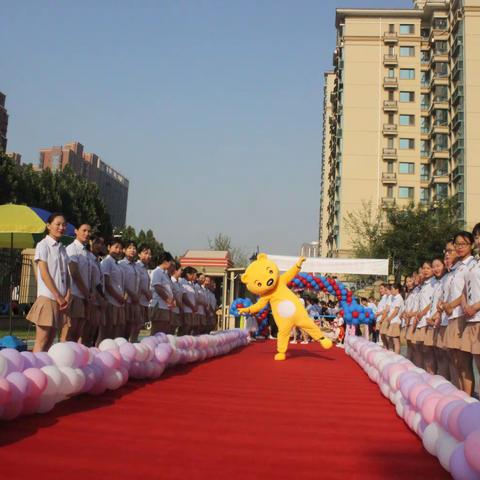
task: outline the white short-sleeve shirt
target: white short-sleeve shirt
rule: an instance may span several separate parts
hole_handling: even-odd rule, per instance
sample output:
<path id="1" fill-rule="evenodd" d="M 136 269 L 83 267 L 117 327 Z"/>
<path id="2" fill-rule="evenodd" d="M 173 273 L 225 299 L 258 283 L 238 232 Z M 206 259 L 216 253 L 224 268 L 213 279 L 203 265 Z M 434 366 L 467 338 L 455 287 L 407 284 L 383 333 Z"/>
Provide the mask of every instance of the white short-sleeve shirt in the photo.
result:
<path id="1" fill-rule="evenodd" d="M 46 263 L 48 268 L 49 273 L 60 295 L 65 296 L 68 289 L 68 256 L 64 245 L 56 241 L 49 234 L 36 245 L 34 260 L 35 262 L 42 261 Z M 38 270 L 37 279 L 37 297 L 46 297 L 55 300 L 53 293 L 47 287 L 43 280 L 40 270 Z"/>
<path id="2" fill-rule="evenodd" d="M 442 297 L 443 293 L 443 288 L 444 284 L 443 280 L 444 276 L 440 279 L 436 279 L 436 281 L 434 284 L 434 290 L 433 290 L 431 306 L 429 311 L 427 314 L 427 318 L 432 318 L 437 312 L 437 307 L 438 303 Z"/>
<path id="3" fill-rule="evenodd" d="M 115 291 L 117 293 L 123 297 L 125 293 L 124 284 L 124 277 L 122 268 L 112 256 L 109 255 L 103 259 L 101 263 L 101 270 L 104 276 L 108 276 L 110 281 L 110 285 Z M 122 305 L 107 292 L 105 292 L 106 300 L 111 304 L 115 306 L 120 306 Z"/>
<path id="4" fill-rule="evenodd" d="M 91 280 L 91 292 L 95 294 L 98 285 L 100 285 L 103 292 L 105 292 L 104 281 L 104 277 L 100 265 L 100 260 L 92 253 L 90 251 L 88 257 L 90 262 Z M 95 305 L 99 305 L 95 295 L 93 295 L 92 303 Z"/>
<path id="5" fill-rule="evenodd" d="M 452 268 L 453 276 L 452 281 L 450 287 L 448 291 L 448 296 L 446 301 L 449 303 L 455 300 L 462 295 L 464 291 L 466 282 L 466 278 L 468 271 L 470 265 L 475 262 L 473 255 L 460 261 L 457 261 L 455 265 L 456 268 Z M 460 317 L 464 314 L 461 304 L 453 309 L 452 314 L 447 318 L 450 320 Z"/>
<path id="6" fill-rule="evenodd" d="M 480 261 L 474 261 L 470 263 L 466 277 L 465 293 L 467 304 L 471 305 L 475 303 L 480 302 Z M 477 311 L 473 317 L 466 317 L 467 322 L 480 322 L 480 311 Z"/>
<path id="7" fill-rule="evenodd" d="M 442 287 L 441 294 L 439 301 L 446 302 L 448 297 L 448 293 L 450 288 L 451 283 L 453 280 L 453 268 L 443 276 L 441 280 Z M 442 310 L 441 315 L 441 321 L 440 326 L 448 326 L 448 316 L 446 312 Z"/>
<path id="8" fill-rule="evenodd" d="M 170 308 L 165 301 L 157 292 L 154 287 L 158 285 L 162 287 L 166 292 L 169 297 L 173 298 L 172 282 L 166 270 L 162 269 L 161 267 L 157 267 L 152 271 L 151 280 L 152 301 L 151 304 L 152 306 L 157 307 L 163 310 L 169 310 Z"/>
<path id="9" fill-rule="evenodd" d="M 140 279 L 140 274 L 136 265 L 136 261 L 129 261 L 126 257 L 117 263 L 122 268 L 124 277 L 124 285 L 125 291 L 129 291 L 134 293 L 137 297 L 139 293 Z M 128 296 L 126 300 L 128 304 L 132 303 L 132 299 Z"/>
<path id="10" fill-rule="evenodd" d="M 204 315 L 205 315 L 205 309 L 204 304 L 206 303 L 206 299 L 203 287 L 197 283 L 194 284 L 196 298 L 197 312 L 197 314 Z"/>
<path id="11" fill-rule="evenodd" d="M 145 265 L 142 261 L 138 260 L 135 265 L 139 276 L 139 288 L 142 292 L 145 291 L 150 291 L 150 278 L 147 267 Z M 141 306 L 148 307 L 149 305 L 149 301 L 145 295 L 141 292 L 139 303 Z"/>
<path id="12" fill-rule="evenodd" d="M 188 298 L 191 304 L 196 305 L 196 296 L 194 287 L 192 283 L 188 281 L 184 278 L 179 279 L 179 281 L 181 285 L 183 290 L 183 294 Z M 193 313 L 191 308 L 189 307 L 184 303 L 184 312 L 187 313 Z"/>
<path id="13" fill-rule="evenodd" d="M 384 294 L 381 298 L 378 305 L 377 310 L 377 315 L 380 316 L 381 316 L 386 309 L 387 307 L 388 295 L 386 294 Z"/>
<path id="14" fill-rule="evenodd" d="M 78 270 L 81 277 L 86 288 L 90 291 L 91 275 L 91 263 L 89 259 L 89 252 L 86 246 L 76 239 L 71 244 L 66 247 L 69 263 L 73 263 L 77 264 Z M 70 282 L 72 295 L 84 299 L 85 297 L 79 288 L 71 275 L 70 276 Z"/>
<path id="15" fill-rule="evenodd" d="M 173 275 L 171 278 L 172 286 L 172 290 L 176 305 L 172 310 L 173 313 L 177 313 L 181 312 L 179 307 L 183 304 L 182 300 L 183 294 L 183 290 L 177 279 Z"/>
<path id="16" fill-rule="evenodd" d="M 209 298 L 209 304 L 213 313 L 215 313 L 217 306 L 217 300 L 215 294 L 210 290 L 208 290 Z"/>
<path id="17" fill-rule="evenodd" d="M 433 277 L 431 277 L 423 283 L 423 284 L 418 295 L 418 304 L 417 311 L 419 312 L 425 309 L 426 307 L 431 305 L 433 297 L 433 293 L 437 280 Z M 427 326 L 428 311 L 427 314 L 423 315 L 419 321 L 418 320 L 417 328 L 421 328 Z"/>
<path id="18" fill-rule="evenodd" d="M 394 296 L 391 304 L 390 309 L 393 313 L 394 308 L 398 308 L 398 310 L 395 316 L 390 322 L 392 324 L 399 324 L 401 323 L 401 319 L 400 317 L 403 311 L 404 307 L 404 301 L 401 295 L 399 294 L 398 294 Z"/>

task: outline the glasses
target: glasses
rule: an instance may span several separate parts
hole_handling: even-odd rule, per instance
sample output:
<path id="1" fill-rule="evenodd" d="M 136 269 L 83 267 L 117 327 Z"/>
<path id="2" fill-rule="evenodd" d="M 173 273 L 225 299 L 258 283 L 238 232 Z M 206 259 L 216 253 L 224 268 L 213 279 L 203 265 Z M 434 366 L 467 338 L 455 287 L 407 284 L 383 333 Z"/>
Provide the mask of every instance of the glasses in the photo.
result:
<path id="1" fill-rule="evenodd" d="M 455 251 L 455 249 L 451 248 L 449 249 L 447 249 L 443 250 L 444 255 L 445 254 L 450 253 L 454 253 Z"/>
<path id="2" fill-rule="evenodd" d="M 454 245 L 455 247 L 459 248 L 468 247 L 466 246 L 471 246 L 471 243 L 459 243 L 455 242 Z"/>

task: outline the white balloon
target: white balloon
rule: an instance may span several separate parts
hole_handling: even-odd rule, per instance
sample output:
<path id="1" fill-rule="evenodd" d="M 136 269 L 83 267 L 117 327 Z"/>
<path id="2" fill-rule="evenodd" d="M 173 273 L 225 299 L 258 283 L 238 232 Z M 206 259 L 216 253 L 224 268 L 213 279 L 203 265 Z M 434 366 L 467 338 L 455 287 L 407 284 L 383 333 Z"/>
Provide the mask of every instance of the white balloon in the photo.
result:
<path id="1" fill-rule="evenodd" d="M 118 350 L 119 346 L 114 339 L 104 339 L 99 345 L 98 347 L 100 351 L 117 350 Z"/>
<path id="2" fill-rule="evenodd" d="M 118 347 L 119 347 L 124 344 L 129 342 L 124 338 L 122 337 L 118 337 L 114 339 L 114 340 Z"/>
<path id="3" fill-rule="evenodd" d="M 435 422 L 433 422 L 427 426 L 423 434 L 422 441 L 425 448 L 430 454 L 436 456 L 437 454 L 437 442 L 439 438 L 440 434 L 442 430 L 440 426 Z"/>
<path id="4" fill-rule="evenodd" d="M 46 413 L 53 409 L 56 403 L 56 400 L 55 395 L 42 395 L 40 398 L 39 405 L 37 411 L 37 413 Z"/>
<path id="5" fill-rule="evenodd" d="M 70 345 L 66 343 L 56 343 L 48 350 L 48 354 L 53 361 L 57 367 L 74 367 L 76 360 L 76 353 L 74 349 Z"/>
<path id="6" fill-rule="evenodd" d="M 63 386 L 64 378 L 61 372 L 58 367 L 54 366 L 46 366 L 41 368 L 47 377 L 47 386 L 41 396 L 51 396 L 56 395 L 62 392 Z"/>
<path id="7" fill-rule="evenodd" d="M 450 459 L 454 451 L 460 442 L 459 442 L 452 436 L 443 430 L 440 435 L 436 445 L 437 452 L 437 456 L 440 462 L 444 469 L 450 472 Z"/>

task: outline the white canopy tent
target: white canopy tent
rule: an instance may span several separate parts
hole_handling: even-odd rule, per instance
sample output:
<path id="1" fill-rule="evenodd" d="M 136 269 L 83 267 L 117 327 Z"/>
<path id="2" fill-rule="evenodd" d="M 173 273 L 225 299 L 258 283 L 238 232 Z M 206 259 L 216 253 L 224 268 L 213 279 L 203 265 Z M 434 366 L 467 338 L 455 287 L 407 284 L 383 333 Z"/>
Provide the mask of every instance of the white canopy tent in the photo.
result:
<path id="1" fill-rule="evenodd" d="M 388 259 L 360 259 L 326 258 L 310 257 L 303 263 L 302 272 L 340 274 L 350 274 L 371 275 L 388 276 L 389 272 L 389 263 Z M 268 254 L 269 259 L 275 262 L 281 271 L 286 271 L 294 265 L 298 258 L 293 256 L 274 255 Z"/>

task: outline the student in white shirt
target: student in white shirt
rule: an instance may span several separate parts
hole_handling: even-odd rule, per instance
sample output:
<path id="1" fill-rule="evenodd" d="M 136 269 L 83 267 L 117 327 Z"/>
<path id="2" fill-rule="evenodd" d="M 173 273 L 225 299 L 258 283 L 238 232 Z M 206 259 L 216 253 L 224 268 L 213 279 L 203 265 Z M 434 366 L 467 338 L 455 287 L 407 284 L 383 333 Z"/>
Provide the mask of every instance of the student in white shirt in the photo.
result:
<path id="1" fill-rule="evenodd" d="M 62 213 L 53 213 L 46 221 L 46 236 L 36 246 L 34 259 L 37 265 L 37 298 L 26 318 L 36 325 L 35 343 L 33 348 L 33 352 L 47 351 L 53 343 L 58 329 L 62 329 L 64 322 L 64 314 L 68 309 L 70 294 L 68 268 L 68 257 L 64 246 L 60 242 L 66 228 L 66 220 Z"/>
<path id="2" fill-rule="evenodd" d="M 406 340 L 407 328 L 408 330 L 408 324 L 405 313 L 409 307 L 409 300 L 410 294 L 414 287 L 414 283 L 413 276 L 412 275 L 405 277 L 404 294 L 404 307 L 400 315 L 401 320 L 400 335 L 400 344 L 407 343 L 407 358 L 410 358 L 408 348 L 409 350 L 409 341 Z"/>
<path id="3" fill-rule="evenodd" d="M 136 264 L 137 270 L 139 274 L 139 297 L 140 319 L 135 337 L 138 338 L 138 333 L 148 320 L 149 305 L 152 298 L 150 287 L 150 276 L 148 271 L 148 267 L 152 258 L 151 248 L 146 245 L 140 245 L 138 248 L 138 260 Z"/>
<path id="4" fill-rule="evenodd" d="M 195 313 L 197 308 L 196 303 L 196 298 L 194 285 L 193 285 L 196 279 L 197 271 L 194 267 L 188 266 L 183 269 L 181 277 L 179 281 L 182 287 L 183 291 L 182 299 L 184 316 L 184 321 L 186 333 L 195 335 L 198 331 L 198 326 L 196 323 Z"/>
<path id="5" fill-rule="evenodd" d="M 466 324 L 463 332 L 462 339 L 461 349 L 466 357 L 471 356 L 475 362 L 478 370 L 480 370 L 480 262 L 478 260 L 470 264 L 466 278 L 465 293 L 465 298 L 463 304 L 465 314 Z M 480 251 L 480 222 L 473 229 L 472 233 L 477 251 Z"/>
<path id="6" fill-rule="evenodd" d="M 425 359 L 424 342 L 426 333 L 427 319 L 427 315 L 430 309 L 433 297 L 434 283 L 434 279 L 431 261 L 425 261 L 422 266 L 422 273 L 423 283 L 418 295 L 418 302 L 416 306 L 416 313 L 413 318 L 414 332 L 412 343 L 415 343 L 414 354 L 414 363 L 417 367 L 424 368 L 425 364 Z"/>
<path id="7" fill-rule="evenodd" d="M 208 312 L 208 333 L 216 330 L 217 326 L 217 318 L 216 314 L 217 306 L 217 301 L 215 293 L 216 287 L 216 283 L 214 278 L 210 276 L 206 277 L 205 285 L 207 289 L 208 295 L 208 301 L 209 305 Z"/>
<path id="8" fill-rule="evenodd" d="M 180 263 L 174 260 L 171 265 L 169 272 L 172 284 L 172 288 L 173 294 L 175 301 L 175 305 L 172 310 L 171 331 L 172 334 L 182 335 L 185 330 L 184 326 L 183 317 L 183 301 L 182 303 L 183 292 L 182 288 L 179 282 L 181 276 L 182 270 Z"/>
<path id="9" fill-rule="evenodd" d="M 105 330 L 105 314 L 108 303 L 105 296 L 105 292 L 104 279 L 100 264 L 102 255 L 105 253 L 105 243 L 103 237 L 95 237 L 91 239 L 89 256 L 90 264 L 91 282 L 90 280 L 91 289 L 90 293 L 91 297 L 91 302 L 86 323 L 82 335 L 82 343 L 88 346 L 98 346 L 98 342 L 99 334 Z"/>
<path id="10" fill-rule="evenodd" d="M 61 341 L 69 341 L 78 342 L 82 335 L 91 301 L 90 286 L 91 278 L 91 263 L 89 257 L 88 244 L 91 232 L 91 226 L 88 224 L 81 224 L 75 231 L 76 238 L 71 244 L 66 247 L 69 263 L 71 298 L 69 307 L 66 317 L 66 322 L 61 333 Z"/>
<path id="11" fill-rule="evenodd" d="M 454 238 L 454 246 L 458 257 L 447 299 L 442 305 L 444 310 L 447 314 L 449 320 L 445 335 L 446 345 L 452 358 L 455 367 L 459 376 L 459 382 L 460 388 L 470 395 L 473 393 L 473 370 L 471 358 L 471 354 L 461 350 L 462 341 L 462 337 L 465 327 L 465 313 L 462 306 L 465 302 L 464 291 L 466 284 L 466 278 L 471 264 L 475 262 L 472 252 L 474 240 L 473 236 L 468 232 L 463 231 L 457 233 Z"/>
<path id="12" fill-rule="evenodd" d="M 158 267 L 154 269 L 151 275 L 151 283 L 152 297 L 151 306 L 152 310 L 151 315 L 151 336 L 159 332 L 171 333 L 172 309 L 176 306 L 169 271 L 171 264 L 174 260 L 172 256 L 169 252 L 163 252 L 158 259 Z"/>
<path id="13" fill-rule="evenodd" d="M 383 283 L 385 284 L 380 285 L 379 291 L 381 296 L 377 309 L 377 329 L 379 326 L 380 337 L 384 348 L 388 349 L 388 341 L 386 333 L 388 329 L 388 325 L 386 321 L 391 301 L 391 294 L 390 285 Z"/>
<path id="14" fill-rule="evenodd" d="M 101 332 L 100 341 L 106 338 L 114 338 L 122 335 L 125 330 L 125 293 L 124 276 L 122 268 L 118 265 L 123 253 L 123 244 L 120 238 L 114 238 L 107 243 L 108 255 L 101 261 L 101 270 L 104 277 L 106 298 L 108 303 L 106 314 L 105 328 Z"/>
<path id="15" fill-rule="evenodd" d="M 400 354 L 400 342 L 401 320 L 401 314 L 403 313 L 404 305 L 404 301 L 401 293 L 403 287 L 399 284 L 394 284 L 391 289 L 393 298 L 386 321 L 389 326 L 387 333 L 387 337 L 389 344 L 389 349 L 393 351 L 397 354 Z"/>
<path id="16" fill-rule="evenodd" d="M 206 333 L 207 327 L 207 321 L 206 312 L 207 304 L 206 293 L 204 285 L 205 281 L 205 276 L 202 272 L 197 275 L 197 280 L 194 285 L 195 289 L 196 296 L 197 312 L 197 321 L 199 330 L 198 333 L 201 334 Z"/>
<path id="17" fill-rule="evenodd" d="M 439 314 L 437 310 L 437 306 L 442 294 L 443 284 L 441 280 L 445 272 L 445 267 L 443 259 L 439 258 L 435 258 L 432 262 L 433 280 L 432 284 L 433 286 L 432 299 L 429 310 L 425 316 L 426 320 L 425 335 L 423 346 L 424 363 L 424 367 L 427 372 L 433 375 L 437 373 L 437 358 L 435 344 L 436 346 L 436 338 L 438 334 L 438 328 L 439 324 L 437 321 L 439 318 Z"/>
<path id="18" fill-rule="evenodd" d="M 123 332 L 120 336 L 124 337 L 132 343 L 134 343 L 138 340 L 138 336 L 140 329 L 142 320 L 140 308 L 140 273 L 136 263 L 137 251 L 137 247 L 136 243 L 132 241 L 127 241 L 124 247 L 124 258 L 117 264 L 123 269 L 125 291 L 126 295 L 125 310 L 125 327 Z"/>

